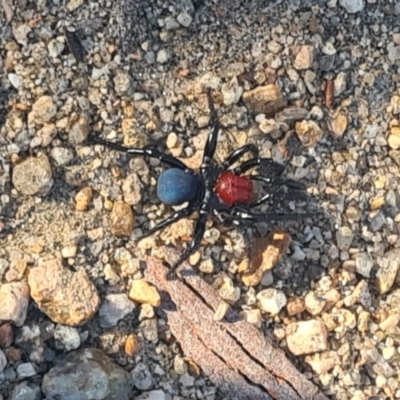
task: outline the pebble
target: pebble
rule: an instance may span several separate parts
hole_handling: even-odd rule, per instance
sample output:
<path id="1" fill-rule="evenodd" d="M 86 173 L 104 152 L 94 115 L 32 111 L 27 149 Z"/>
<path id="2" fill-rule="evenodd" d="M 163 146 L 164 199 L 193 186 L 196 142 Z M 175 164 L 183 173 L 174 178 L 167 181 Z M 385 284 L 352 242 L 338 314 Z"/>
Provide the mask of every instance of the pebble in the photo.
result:
<path id="1" fill-rule="evenodd" d="M 140 279 L 141 280 L 133 280 L 131 284 L 129 294 L 129 298 L 133 301 L 139 303 L 147 303 L 155 307 L 160 306 L 161 302 L 161 298 L 156 288 L 144 280 Z"/>
<path id="2" fill-rule="evenodd" d="M 57 107 L 54 103 L 52 97 L 48 96 L 42 96 L 33 104 L 32 109 L 28 116 L 28 121 L 32 123 L 38 124 L 40 125 L 50 121 L 57 113 Z"/>
<path id="3" fill-rule="evenodd" d="M 70 12 L 74 11 L 83 5 L 84 1 L 85 0 L 71 0 L 67 3 L 66 7 Z"/>
<path id="4" fill-rule="evenodd" d="M 290 297 L 287 302 L 286 309 L 289 316 L 292 316 L 300 314 L 306 309 L 304 300 L 300 297 Z"/>
<path id="5" fill-rule="evenodd" d="M 373 260 L 370 254 L 366 253 L 358 253 L 353 256 L 355 263 L 356 272 L 361 275 L 367 278 L 369 278 L 372 269 L 374 264 Z"/>
<path id="6" fill-rule="evenodd" d="M 329 121 L 330 127 L 331 130 L 335 137 L 338 138 L 342 136 L 345 132 L 347 128 L 348 124 L 348 118 L 346 113 L 339 112 Z"/>
<path id="7" fill-rule="evenodd" d="M 214 313 L 213 318 L 214 321 L 220 321 L 224 318 L 230 307 L 229 304 L 223 301 L 220 301 Z"/>
<path id="8" fill-rule="evenodd" d="M 360 12 L 364 9 L 365 3 L 364 5 L 364 0 L 339 0 L 339 2 L 340 6 L 344 8 L 349 14 L 353 14 L 359 12 Z"/>
<path id="9" fill-rule="evenodd" d="M 0 348 L 0 374 L 2 374 L 7 365 L 7 360 L 6 356 L 2 350 Z"/>
<path id="10" fill-rule="evenodd" d="M 27 264 L 26 260 L 22 259 L 15 259 L 11 261 L 9 268 L 5 275 L 5 279 L 7 282 L 18 281 L 22 280 L 22 279 L 24 275 L 27 267 Z"/>
<path id="11" fill-rule="evenodd" d="M 287 337 L 287 343 L 289 351 L 293 354 L 296 355 L 308 354 L 326 350 L 328 347 L 327 336 L 327 331 L 325 326 L 321 321 L 315 320 L 309 320 L 289 324 L 286 331 Z"/>
<path id="12" fill-rule="evenodd" d="M 139 396 L 134 398 L 134 400 L 167 400 L 167 397 L 165 393 L 161 390 L 156 390 L 152 391 L 149 391 L 144 393 Z"/>
<path id="13" fill-rule="evenodd" d="M 399 149 L 400 147 L 400 127 L 392 127 L 388 138 L 388 143 L 389 147 L 395 150 Z"/>
<path id="14" fill-rule="evenodd" d="M 295 69 L 299 70 L 303 70 L 311 68 L 314 60 L 314 47 L 309 45 L 303 45 L 300 49 L 295 58 L 293 65 Z"/>
<path id="15" fill-rule="evenodd" d="M 165 18 L 163 22 L 164 22 L 164 28 L 167 30 L 175 30 L 179 28 L 180 28 L 180 26 L 175 18 L 169 16 Z"/>
<path id="16" fill-rule="evenodd" d="M 244 312 L 244 314 L 246 322 L 247 322 L 258 328 L 261 328 L 262 324 L 262 317 L 261 313 L 259 309 L 255 309 L 251 310 L 248 310 Z"/>
<path id="17" fill-rule="evenodd" d="M 78 325 L 90 319 L 97 311 L 99 304 L 99 298 L 95 287 L 88 277 L 84 269 L 79 269 L 76 273 L 63 267 L 61 260 L 57 259 L 50 259 L 52 260 L 39 261 L 38 266 L 30 269 L 28 277 L 28 282 L 32 298 L 37 304 L 41 311 L 45 313 L 52 321 L 65 325 L 69 325 L 73 326 Z"/>
<path id="18" fill-rule="evenodd" d="M 111 214 L 111 233 L 116 236 L 128 236 L 132 233 L 134 222 L 134 218 L 132 209 L 130 205 L 122 201 L 116 201 L 113 206 Z"/>
<path id="19" fill-rule="evenodd" d="M 75 147 L 76 146 L 85 142 L 88 136 L 89 130 L 89 122 L 88 117 L 87 117 L 83 115 L 78 118 L 78 119 L 71 127 L 71 128 L 68 134 L 68 140 L 71 145 Z"/>
<path id="20" fill-rule="evenodd" d="M 5 348 L 10 347 L 13 342 L 13 334 L 12 327 L 10 323 L 5 323 L 2 325 L 0 325 L 0 348 Z"/>
<path id="21" fill-rule="evenodd" d="M 64 50 L 65 46 L 64 43 L 61 42 L 56 39 L 54 39 L 50 41 L 47 46 L 49 56 L 53 58 L 57 58 Z"/>
<path id="22" fill-rule="evenodd" d="M 242 87 L 238 85 L 237 77 L 233 77 L 231 80 L 223 84 L 222 85 L 221 90 L 223 98 L 224 105 L 229 106 L 238 103 L 241 97 L 243 92 L 243 88 Z"/>
<path id="23" fill-rule="evenodd" d="M 76 256 L 77 250 L 77 246 L 73 245 L 69 246 L 67 246 L 62 248 L 61 253 L 63 258 L 73 258 Z"/>
<path id="24" fill-rule="evenodd" d="M 305 147 L 313 147 L 316 143 L 320 141 L 323 135 L 323 131 L 316 122 L 309 120 L 305 120 L 296 122 L 295 127 L 295 131 L 301 142 Z"/>
<path id="25" fill-rule="evenodd" d="M 36 400 L 40 398 L 41 392 L 40 387 L 27 382 L 22 382 L 14 387 L 11 391 L 10 393 L 9 400 Z"/>
<path id="26" fill-rule="evenodd" d="M 400 59 L 400 46 L 396 46 L 392 43 L 390 43 L 387 48 L 388 52 L 388 57 L 391 62 L 395 62 Z"/>
<path id="27" fill-rule="evenodd" d="M 387 317 L 386 319 L 379 324 L 380 329 L 384 330 L 382 331 L 387 331 L 392 328 L 398 325 L 400 321 L 400 312 L 395 312 Z"/>
<path id="28" fill-rule="evenodd" d="M 56 364 L 44 375 L 42 383 L 42 390 L 47 398 L 56 398 L 65 399 L 69 398 L 89 400 L 95 398 L 101 400 L 111 399 L 126 400 L 130 398 L 131 385 L 129 374 L 120 367 L 112 362 L 100 349 L 88 348 L 70 353 Z M 84 384 L 77 384 L 77 382 L 84 382 Z"/>
<path id="29" fill-rule="evenodd" d="M 22 281 L 18 282 L 5 283 L 0 286 L 0 324 L 6 322 L 11 322 L 17 326 L 22 326 L 24 323 L 26 318 L 29 300 L 29 290 L 28 285 Z"/>
<path id="30" fill-rule="evenodd" d="M 92 199 L 93 193 L 93 192 L 92 188 L 88 187 L 84 187 L 76 194 L 75 199 L 75 206 L 76 210 L 81 211 L 85 211 L 88 207 Z"/>
<path id="31" fill-rule="evenodd" d="M 334 80 L 333 85 L 333 93 L 334 97 L 338 97 L 339 96 L 345 91 L 346 87 L 347 80 L 347 76 L 346 72 L 343 72 L 343 71 L 339 73 L 338 74 Z"/>
<path id="32" fill-rule="evenodd" d="M 32 31 L 32 30 L 29 26 L 25 24 L 22 24 L 18 26 L 14 25 L 12 32 L 16 42 L 23 46 L 27 46 L 28 42 L 28 36 Z"/>
<path id="33" fill-rule="evenodd" d="M 260 304 L 262 311 L 275 315 L 279 313 L 282 308 L 286 305 L 287 301 L 285 294 L 281 291 L 276 289 L 270 288 L 271 289 L 266 289 L 259 292 L 256 297 Z"/>
<path id="34" fill-rule="evenodd" d="M 130 374 L 131 379 L 135 387 L 140 390 L 145 391 L 150 390 L 154 385 L 154 380 L 151 373 L 150 372 L 147 365 L 141 362 L 136 365 L 132 370 Z"/>
<path id="35" fill-rule="evenodd" d="M 66 351 L 74 350 L 80 347 L 81 341 L 79 330 L 76 328 L 62 325 L 58 324 L 54 331 L 54 339 L 62 344 Z"/>
<path id="36" fill-rule="evenodd" d="M 272 84 L 269 84 L 265 86 L 259 86 L 252 90 L 244 92 L 242 98 L 245 105 L 249 111 L 254 114 L 265 114 L 267 118 L 274 116 L 275 114 L 283 109 L 284 105 L 283 99 L 280 88 L 276 85 Z"/>
<path id="37" fill-rule="evenodd" d="M 73 158 L 74 157 L 73 153 L 70 148 L 59 147 L 55 147 L 51 149 L 50 154 L 51 157 L 54 161 L 55 165 L 59 167 L 68 165 Z"/>
<path id="38" fill-rule="evenodd" d="M 307 311 L 308 312 L 312 315 L 314 316 L 319 314 L 323 311 L 325 306 L 327 302 L 326 301 L 323 297 L 319 296 L 315 293 L 315 292 L 311 291 L 305 296 L 305 307 Z"/>
<path id="39" fill-rule="evenodd" d="M 17 366 L 16 371 L 19 379 L 22 379 L 34 376 L 37 374 L 35 367 L 33 363 L 28 362 L 26 363 L 22 363 Z"/>
<path id="40" fill-rule="evenodd" d="M 158 51 L 156 57 L 156 62 L 162 64 L 166 63 L 169 59 L 169 55 L 167 51 L 168 50 L 162 49 Z"/>
<path id="41" fill-rule="evenodd" d="M 336 239 L 338 248 L 342 251 L 347 251 L 350 247 L 353 241 L 354 235 L 350 228 L 346 226 L 342 226 L 337 230 L 336 235 Z"/>
<path id="42" fill-rule="evenodd" d="M 377 262 L 378 267 L 377 278 L 377 283 L 380 294 L 387 293 L 392 287 L 395 281 L 398 272 L 400 268 L 400 249 L 396 248 L 385 253 L 382 257 L 378 257 Z"/>
<path id="43" fill-rule="evenodd" d="M 234 303 L 239 300 L 240 296 L 240 287 L 238 287 L 233 283 L 232 279 L 225 275 L 221 278 L 217 278 L 213 286 L 218 288 L 218 290 L 219 296 L 223 299 L 231 303 Z"/>
<path id="44" fill-rule="evenodd" d="M 130 357 L 132 357 L 136 354 L 140 347 L 140 342 L 138 336 L 135 334 L 130 334 L 127 338 L 125 342 L 124 349 L 126 355 Z"/>
<path id="45" fill-rule="evenodd" d="M 100 325 L 104 328 L 109 328 L 114 326 L 127 315 L 132 312 L 135 308 L 135 304 L 131 301 L 129 299 L 127 295 L 123 293 L 118 294 L 108 294 L 103 302 L 100 307 L 99 311 L 99 315 Z"/>
<path id="46" fill-rule="evenodd" d="M 8 79 L 12 86 L 16 89 L 18 89 L 20 86 L 21 82 L 19 76 L 14 73 L 9 73 L 7 76 Z"/>
<path id="47" fill-rule="evenodd" d="M 127 73 L 119 72 L 114 78 L 113 80 L 114 84 L 114 88 L 117 94 L 120 96 L 130 95 L 133 94 L 133 87 L 132 83 L 131 78 Z"/>
<path id="48" fill-rule="evenodd" d="M 391 98 L 391 110 L 394 115 L 396 115 L 400 114 L 400 96 L 399 96 L 396 95 Z"/>
<path id="49" fill-rule="evenodd" d="M 189 27 L 192 21 L 192 17 L 187 13 L 185 12 L 181 12 L 177 17 L 177 21 L 178 21 L 180 25 L 184 26 L 185 28 Z"/>
<path id="50" fill-rule="evenodd" d="M 13 184 L 18 191 L 25 195 L 36 195 L 43 196 L 47 194 L 53 185 L 52 172 L 50 164 L 46 155 L 41 153 L 36 157 L 28 157 L 20 163 L 15 166 L 13 171 L 12 178 Z"/>

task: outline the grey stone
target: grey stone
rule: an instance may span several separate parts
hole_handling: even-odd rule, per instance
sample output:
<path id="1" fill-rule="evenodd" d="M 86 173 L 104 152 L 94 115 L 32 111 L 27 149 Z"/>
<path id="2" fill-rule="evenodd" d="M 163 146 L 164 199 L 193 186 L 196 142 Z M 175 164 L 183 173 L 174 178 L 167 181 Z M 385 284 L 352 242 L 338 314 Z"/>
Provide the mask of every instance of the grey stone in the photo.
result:
<path id="1" fill-rule="evenodd" d="M 130 395 L 131 385 L 129 378 L 129 374 L 120 367 L 112 362 L 101 350 L 89 348 L 68 354 L 65 358 L 57 363 L 43 378 L 42 385 L 42 389 L 45 395 L 49 398 L 59 398 L 65 400 L 90 400 L 94 399 L 99 400 L 128 400 Z"/>
<path id="2" fill-rule="evenodd" d="M 133 302 L 129 300 L 128 296 L 122 293 L 120 294 L 111 294 L 107 295 L 105 300 L 100 307 L 99 313 L 100 321 L 100 325 L 104 328 L 108 328 L 116 325 L 118 321 L 124 318 L 128 314 L 132 312 L 136 308 Z"/>
<path id="3" fill-rule="evenodd" d="M 26 383 L 28 382 L 22 382 L 13 388 L 10 394 L 9 400 L 39 400 L 40 398 L 40 388 L 37 386 L 31 386 L 33 385 Z"/>
<path id="4" fill-rule="evenodd" d="M 138 363 L 135 367 L 130 373 L 130 375 L 134 385 L 137 389 L 145 391 L 146 390 L 150 390 L 153 386 L 155 382 L 147 366 L 143 363 Z"/>

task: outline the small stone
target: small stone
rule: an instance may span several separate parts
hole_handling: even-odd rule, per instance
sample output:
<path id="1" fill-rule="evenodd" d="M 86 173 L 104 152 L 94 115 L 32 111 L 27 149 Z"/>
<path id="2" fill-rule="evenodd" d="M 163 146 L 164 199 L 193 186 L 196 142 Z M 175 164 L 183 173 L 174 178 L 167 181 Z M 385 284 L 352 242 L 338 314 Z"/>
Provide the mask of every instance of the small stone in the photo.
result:
<path id="1" fill-rule="evenodd" d="M 184 26 L 185 28 L 189 27 L 192 21 L 192 17 L 187 13 L 185 12 L 181 12 L 177 17 L 177 21 L 178 21 L 180 25 Z"/>
<path id="2" fill-rule="evenodd" d="M 396 115 L 400 114 L 400 96 L 399 96 L 396 95 L 391 98 L 391 106 L 392 112 L 395 116 Z"/>
<path id="3" fill-rule="evenodd" d="M 218 305 L 214 313 L 213 318 L 214 321 L 220 321 L 224 318 L 230 307 L 229 304 L 223 301 L 221 301 Z"/>
<path id="4" fill-rule="evenodd" d="M 400 127 L 392 127 L 388 138 L 388 143 L 389 147 L 395 150 L 399 149 L 400 147 Z"/>
<path id="5" fill-rule="evenodd" d="M 259 127 L 260 131 L 264 133 L 265 134 L 273 134 L 279 132 L 280 128 L 278 123 L 274 120 L 276 119 L 269 119 L 265 118 L 260 122 Z"/>
<path id="6" fill-rule="evenodd" d="M 172 16 L 167 16 L 164 20 L 164 28 L 169 31 L 171 30 L 175 30 L 179 28 L 180 26 L 175 18 L 171 17 Z"/>
<path id="7" fill-rule="evenodd" d="M 337 97 L 341 95 L 344 91 L 346 89 L 347 75 L 345 72 L 340 72 L 334 80 L 333 93 L 334 97 Z"/>
<path id="8" fill-rule="evenodd" d="M 239 300 L 240 296 L 240 288 L 234 285 L 232 279 L 225 275 L 220 278 L 217 278 L 217 279 L 214 284 L 214 287 L 217 288 L 219 294 L 221 298 L 231 303 L 234 303 Z"/>
<path id="9" fill-rule="evenodd" d="M 38 145 L 45 147 L 49 145 L 55 137 L 57 133 L 57 130 L 55 125 L 51 123 L 45 123 L 42 128 L 37 131 L 37 136 L 33 139 L 39 141 Z M 32 143 L 33 141 L 31 143 L 31 147 L 34 147 Z"/>
<path id="10" fill-rule="evenodd" d="M 295 58 L 293 65 L 295 69 L 299 70 L 303 70 L 311 68 L 314 60 L 314 47 L 309 45 L 303 45 L 300 49 Z"/>
<path id="11" fill-rule="evenodd" d="M 22 379 L 30 377 L 35 376 L 37 373 L 35 369 L 34 364 L 29 362 L 30 363 L 23 363 L 18 365 L 16 369 L 16 370 L 18 377 L 18 378 Z"/>
<path id="12" fill-rule="evenodd" d="M 132 357 L 136 354 L 140 347 L 140 342 L 138 336 L 135 334 L 130 334 L 127 338 L 125 343 L 124 350 L 126 355 L 130 357 Z"/>
<path id="13" fill-rule="evenodd" d="M 323 295 L 324 300 L 325 298 L 326 303 L 325 310 L 329 310 L 331 308 L 339 301 L 341 296 L 339 292 L 335 289 L 333 289 L 335 288 L 331 289 Z"/>
<path id="14" fill-rule="evenodd" d="M 361 332 L 365 332 L 368 330 L 368 326 L 370 318 L 370 316 L 369 312 L 365 311 L 362 311 L 358 317 L 357 326 L 358 330 Z"/>
<path id="15" fill-rule="evenodd" d="M 137 397 L 135 397 L 135 400 L 167 400 L 167 397 L 165 393 L 161 390 L 156 390 L 152 391 L 149 391 L 144 393 Z M 176 396 L 173 397 L 176 398 Z"/>
<path id="16" fill-rule="evenodd" d="M 339 357 L 337 353 L 332 351 L 332 352 L 317 353 L 311 356 L 306 356 L 305 360 L 312 368 L 315 372 L 319 375 L 323 374 L 334 368 L 340 361 Z"/>
<path id="17" fill-rule="evenodd" d="M 114 86 L 115 90 L 118 95 L 123 96 L 132 94 L 133 87 L 132 86 L 132 82 L 130 76 L 126 73 L 120 72 L 113 78 Z"/>
<path id="18" fill-rule="evenodd" d="M 48 96 L 42 96 L 33 104 L 31 113 L 29 113 L 28 120 L 36 124 L 43 124 L 50 121 L 56 114 L 57 110 L 57 106 L 54 103 L 52 97 Z"/>
<path id="19" fill-rule="evenodd" d="M 15 89 L 18 89 L 20 86 L 20 82 L 21 84 L 19 77 L 14 73 L 9 73 L 7 76 L 7 77 L 11 84 Z"/>
<path id="20" fill-rule="evenodd" d="M 371 277 L 370 276 L 370 273 L 373 267 L 373 260 L 370 254 L 366 253 L 359 253 L 354 255 L 355 264 L 357 273 L 367 278 Z"/>
<path id="21" fill-rule="evenodd" d="M 400 46 L 396 46 L 392 43 L 390 43 L 387 47 L 388 57 L 391 62 L 395 62 L 400 59 Z"/>
<path id="22" fill-rule="evenodd" d="M 309 320 L 289 324 L 286 331 L 287 335 L 287 343 L 289 351 L 293 354 L 296 355 L 308 354 L 326 350 L 328 348 L 327 337 L 327 331 L 325 326 L 321 321 L 313 320 Z"/>
<path id="23" fill-rule="evenodd" d="M 260 86 L 252 90 L 244 92 L 242 98 L 245 105 L 251 113 L 256 114 L 265 114 L 268 119 L 273 116 L 284 108 L 284 104 L 282 96 L 280 89 L 277 85 L 269 84 L 265 86 Z"/>
<path id="24" fill-rule="evenodd" d="M 380 293 L 383 294 L 389 291 L 393 285 L 395 281 L 398 272 L 400 268 L 400 249 L 396 248 L 385 253 L 383 257 L 378 257 L 377 262 L 378 266 L 377 279 L 378 288 Z"/>
<path id="25" fill-rule="evenodd" d="M 10 347 L 13 342 L 13 334 L 12 327 L 10 323 L 6 323 L 2 325 L 0 325 L 0 348 L 5 348 Z"/>
<path id="26" fill-rule="evenodd" d="M 108 294 L 103 302 L 100 307 L 99 312 L 100 325 L 104 328 L 109 328 L 115 326 L 118 322 L 135 309 L 134 302 L 130 301 L 127 295 L 123 293 L 119 294 Z"/>
<path id="27" fill-rule="evenodd" d="M 123 201 L 116 201 L 113 206 L 111 214 L 111 233 L 116 236 L 128 236 L 132 233 L 134 221 L 134 218 L 131 206 Z"/>
<path id="28" fill-rule="evenodd" d="M 301 297 L 290 297 L 288 300 L 286 307 L 288 315 L 291 316 L 297 315 L 302 313 L 306 309 L 304 301 Z"/>
<path id="29" fill-rule="evenodd" d="M 138 363 L 132 370 L 130 373 L 130 376 L 133 383 L 136 388 L 142 391 L 150 390 L 154 385 L 154 380 L 146 364 L 142 363 Z"/>
<path id="30" fill-rule="evenodd" d="M 99 298 L 95 287 L 88 277 L 87 274 L 83 268 L 75 272 L 63 267 L 61 260 L 57 259 L 50 259 L 52 260 L 40 261 L 38 266 L 30 269 L 28 277 L 28 282 L 33 300 L 36 302 L 41 311 L 45 313 L 52 321 L 65 325 L 69 325 L 73 326 L 78 325 L 90 319 L 97 311 L 99 304 Z"/>
<path id="31" fill-rule="evenodd" d="M 390 315 L 383 321 L 379 324 L 380 329 L 381 329 L 385 332 L 394 327 L 398 325 L 400 321 L 400 312 L 396 312 L 396 313 Z"/>
<path id="32" fill-rule="evenodd" d="M 354 234 L 349 227 L 343 226 L 338 229 L 336 233 L 337 247 L 342 251 L 347 251 L 350 247 L 352 243 L 354 236 Z"/>
<path id="33" fill-rule="evenodd" d="M 222 83 L 221 91 L 223 98 L 224 105 L 229 106 L 238 103 L 241 97 L 243 92 L 243 88 L 239 85 L 236 77 L 233 77 L 231 80 L 223 84 Z"/>
<path id="34" fill-rule="evenodd" d="M 79 7 L 83 5 L 84 1 L 85 0 L 71 0 L 67 3 L 66 7 L 70 12 L 74 11 L 79 8 Z"/>
<path id="35" fill-rule="evenodd" d="M 343 136 L 347 128 L 348 124 L 348 118 L 346 113 L 338 112 L 329 122 L 330 128 L 332 132 L 336 138 Z"/>
<path id="36" fill-rule="evenodd" d="M 364 0 L 339 0 L 339 5 L 345 9 L 347 13 L 352 14 L 362 11 L 364 8 Z"/>
<path id="37" fill-rule="evenodd" d="M 282 308 L 286 305 L 287 300 L 285 295 L 282 291 L 275 289 L 269 288 L 271 289 L 266 289 L 259 292 L 256 297 L 260 304 L 262 311 L 275 315 L 279 313 Z"/>
<path id="38" fill-rule="evenodd" d="M 81 144 L 86 141 L 89 131 L 89 121 L 87 117 L 83 115 L 84 116 L 80 116 L 78 120 L 73 124 L 68 134 L 68 140 L 71 145 L 74 146 Z"/>
<path id="39" fill-rule="evenodd" d="M 89 187 L 84 187 L 79 191 L 75 197 L 75 206 L 76 210 L 81 211 L 85 211 L 88 207 L 92 199 L 93 193 L 92 189 Z"/>
<path id="40" fill-rule="evenodd" d="M 11 322 L 18 326 L 22 326 L 26 318 L 29 299 L 29 289 L 26 283 L 21 281 L 22 282 L 17 282 L 5 283 L 0 286 L 0 324 L 6 322 Z"/>
<path id="41" fill-rule="evenodd" d="M 65 46 L 64 43 L 61 42 L 56 39 L 54 39 L 50 41 L 47 46 L 48 50 L 49 56 L 53 58 L 57 58 L 64 50 Z"/>
<path id="42" fill-rule="evenodd" d="M 0 374 L 2 374 L 4 370 L 7 365 L 7 360 L 6 356 L 2 350 L 0 348 Z"/>
<path id="43" fill-rule="evenodd" d="M 38 157 L 29 157 L 14 167 L 12 178 L 12 181 L 16 189 L 25 195 L 44 195 L 48 193 L 53 184 L 52 172 L 50 164 L 46 155 L 41 152 Z"/>
<path id="44" fill-rule="evenodd" d="M 70 353 L 49 370 L 44 376 L 42 382 L 42 390 L 47 399 L 102 399 L 108 399 L 129 400 L 131 393 L 131 384 L 129 374 L 120 367 L 111 361 L 102 351 L 97 349 L 88 348 Z M 81 381 L 83 384 L 76 384 Z"/>
<path id="45" fill-rule="evenodd" d="M 26 382 L 22 382 L 14 387 L 10 393 L 10 395 L 9 400 L 37 400 L 41 395 L 40 387 L 39 386 L 35 386 Z"/>
<path id="46" fill-rule="evenodd" d="M 150 342 L 154 342 L 154 343 L 158 341 L 158 334 L 157 319 L 155 318 L 151 318 L 153 319 L 148 319 L 141 322 L 140 327 L 142 331 L 143 335 L 146 340 Z"/>
<path id="47" fill-rule="evenodd" d="M 379 209 L 385 204 L 385 197 L 383 196 L 379 196 L 374 198 L 370 201 L 370 207 L 372 211 Z"/>
<path id="48" fill-rule="evenodd" d="M 382 350 L 382 355 L 385 360 L 389 360 L 395 356 L 396 354 L 396 349 L 394 346 L 390 346 L 388 347 L 384 347 Z"/>
<path id="49" fill-rule="evenodd" d="M 5 279 L 7 282 L 18 281 L 22 280 L 23 277 L 25 273 L 27 266 L 27 262 L 23 259 L 15 259 L 11 261 L 9 268 L 5 275 Z"/>
<path id="50" fill-rule="evenodd" d="M 330 42 L 326 42 L 322 47 L 322 53 L 324 53 L 326 55 L 332 55 L 336 54 L 337 51 L 333 44 Z"/>
<path id="51" fill-rule="evenodd" d="M 22 45 L 23 46 L 27 46 L 28 42 L 28 35 L 31 33 L 32 29 L 27 24 L 23 24 L 18 26 L 14 26 L 12 31 L 14 37 L 18 44 Z"/>
<path id="52" fill-rule="evenodd" d="M 322 129 L 318 125 L 316 122 L 309 120 L 304 120 L 302 121 L 296 122 L 295 127 L 295 131 L 301 142 L 305 147 L 311 147 L 321 140 L 323 133 Z"/>
<path id="53" fill-rule="evenodd" d="M 161 298 L 156 288 L 152 286 L 144 280 L 133 280 L 130 287 L 129 298 L 133 301 L 139 303 L 147 303 L 155 307 L 160 306 L 161 302 Z"/>
<path id="54" fill-rule="evenodd" d="M 326 304 L 326 300 L 322 297 L 318 296 L 315 292 L 311 291 L 305 297 L 305 305 L 307 312 L 314 316 L 319 314 L 323 311 Z"/>
<path id="55" fill-rule="evenodd" d="M 66 351 L 70 351 L 79 348 L 81 341 L 79 330 L 76 328 L 62 325 L 58 324 L 54 331 L 54 339 L 61 343 L 64 347 Z"/>
<path id="56" fill-rule="evenodd" d="M 168 50 L 162 49 L 157 52 L 156 61 L 158 63 L 159 63 L 163 64 L 167 62 L 169 58 L 169 55 L 167 51 Z"/>
<path id="57" fill-rule="evenodd" d="M 249 323 L 258 328 L 261 328 L 262 322 L 262 317 L 261 313 L 259 309 L 254 309 L 252 310 L 248 310 L 244 312 L 245 320 Z"/>

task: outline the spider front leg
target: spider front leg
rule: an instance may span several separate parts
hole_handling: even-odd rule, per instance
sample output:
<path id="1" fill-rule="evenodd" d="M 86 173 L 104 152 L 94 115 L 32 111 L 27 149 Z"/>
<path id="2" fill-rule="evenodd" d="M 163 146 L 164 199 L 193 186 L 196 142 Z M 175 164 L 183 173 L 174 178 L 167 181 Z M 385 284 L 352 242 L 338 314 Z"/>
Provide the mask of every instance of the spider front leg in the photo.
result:
<path id="1" fill-rule="evenodd" d="M 185 164 L 176 158 L 170 155 L 164 153 L 155 148 L 130 148 L 111 142 L 100 139 L 96 137 L 91 137 L 91 141 L 96 144 L 102 145 L 118 151 L 126 153 L 132 156 L 138 156 L 149 157 L 154 158 L 159 160 L 163 163 L 171 167 L 180 169 L 185 170 L 189 169 Z"/>
<path id="2" fill-rule="evenodd" d="M 271 178 L 281 176 L 284 170 L 284 167 L 270 158 L 255 158 L 246 161 L 232 171 L 235 173 L 233 174 L 240 175 L 244 173 L 253 168 L 257 167 L 262 175 L 266 175 Z"/>
<path id="3" fill-rule="evenodd" d="M 252 153 L 253 157 L 258 157 L 259 151 L 256 145 L 252 144 L 247 144 L 236 150 L 232 152 L 224 162 L 223 162 L 222 166 L 225 170 L 226 169 L 233 165 L 236 161 L 246 153 Z"/>

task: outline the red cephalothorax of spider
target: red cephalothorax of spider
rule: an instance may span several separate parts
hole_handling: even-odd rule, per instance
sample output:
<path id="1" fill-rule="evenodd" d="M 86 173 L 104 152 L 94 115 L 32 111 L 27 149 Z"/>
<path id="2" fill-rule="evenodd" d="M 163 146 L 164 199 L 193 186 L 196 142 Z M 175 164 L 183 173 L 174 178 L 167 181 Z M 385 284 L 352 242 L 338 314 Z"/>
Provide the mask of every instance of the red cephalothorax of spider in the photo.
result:
<path id="1" fill-rule="evenodd" d="M 223 203 L 229 207 L 236 203 L 247 204 L 253 199 L 253 184 L 248 177 L 244 176 L 239 176 L 230 171 L 223 171 L 218 177 L 214 188 L 214 192 Z"/>

